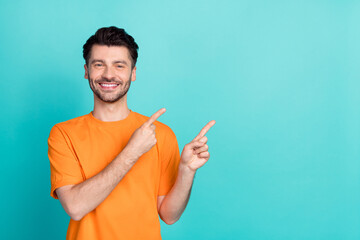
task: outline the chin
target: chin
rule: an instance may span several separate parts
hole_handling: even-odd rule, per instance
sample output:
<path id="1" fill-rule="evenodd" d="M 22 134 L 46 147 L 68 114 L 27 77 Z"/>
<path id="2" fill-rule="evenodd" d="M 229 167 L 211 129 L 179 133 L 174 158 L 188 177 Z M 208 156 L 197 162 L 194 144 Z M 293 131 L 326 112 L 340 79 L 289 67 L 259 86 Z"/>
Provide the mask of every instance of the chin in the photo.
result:
<path id="1" fill-rule="evenodd" d="M 116 96 L 110 96 L 112 97 L 108 96 L 98 95 L 96 93 L 97 98 L 101 101 L 107 103 L 114 103 L 119 101 L 126 95 L 121 95 L 123 94 Z"/>

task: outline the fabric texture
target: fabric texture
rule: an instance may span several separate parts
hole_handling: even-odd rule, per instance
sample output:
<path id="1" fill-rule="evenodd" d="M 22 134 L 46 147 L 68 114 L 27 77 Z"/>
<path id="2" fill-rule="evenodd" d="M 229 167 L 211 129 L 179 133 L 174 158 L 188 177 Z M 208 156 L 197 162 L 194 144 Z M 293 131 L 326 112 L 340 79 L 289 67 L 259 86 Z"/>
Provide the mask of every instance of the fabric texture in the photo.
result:
<path id="1" fill-rule="evenodd" d="M 97 240 L 104 239 L 109 240 L 130 239 L 161 239 L 160 230 L 160 224 L 157 209 L 157 197 L 168 194 L 176 179 L 178 166 L 180 158 L 178 144 L 174 133 L 169 127 L 162 123 L 155 121 L 157 143 L 151 150 L 143 155 L 102 203 L 98 207 L 78 221 L 70 220 L 66 240 Z M 55 190 L 62 186 L 81 183 L 103 170 L 125 147 L 134 131 L 149 118 L 132 111 L 125 119 L 113 122 L 104 122 L 97 119 L 91 113 L 68 121 L 56 124 L 52 129 L 48 141 L 48 154 L 50 162 L 51 178 L 51 196 L 58 199 Z"/>

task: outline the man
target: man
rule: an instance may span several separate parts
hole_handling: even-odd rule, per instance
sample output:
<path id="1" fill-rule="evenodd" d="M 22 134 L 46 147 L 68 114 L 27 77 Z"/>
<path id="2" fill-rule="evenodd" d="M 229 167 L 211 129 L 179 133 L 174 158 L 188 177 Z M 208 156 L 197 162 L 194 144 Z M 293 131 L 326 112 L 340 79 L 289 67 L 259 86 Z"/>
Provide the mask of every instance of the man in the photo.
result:
<path id="1" fill-rule="evenodd" d="M 94 94 L 94 108 L 91 113 L 56 125 L 52 128 L 48 141 L 51 173 L 51 196 L 59 199 L 62 205 L 71 218 L 66 239 L 102 239 L 106 240 L 117 239 L 161 239 L 159 217 L 167 224 L 173 224 L 179 219 L 187 204 L 196 170 L 205 164 L 209 157 L 206 133 L 216 122 L 211 120 L 192 141 L 185 146 L 180 157 L 176 136 L 168 126 L 156 121 L 166 110 L 162 108 L 149 118 L 130 110 L 127 105 L 127 94 L 131 82 L 136 80 L 136 64 L 138 47 L 133 38 L 122 29 L 110 27 L 100 29 L 88 39 L 83 48 L 85 75 Z"/>

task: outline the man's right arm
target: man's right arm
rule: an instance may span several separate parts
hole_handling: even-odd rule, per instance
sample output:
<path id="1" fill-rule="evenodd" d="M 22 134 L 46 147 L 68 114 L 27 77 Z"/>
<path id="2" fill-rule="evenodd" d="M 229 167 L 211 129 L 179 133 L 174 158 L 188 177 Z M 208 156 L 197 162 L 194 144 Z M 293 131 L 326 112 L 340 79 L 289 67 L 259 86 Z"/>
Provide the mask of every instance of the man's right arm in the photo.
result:
<path id="1" fill-rule="evenodd" d="M 79 221 L 87 214 L 92 211 L 101 203 L 102 203 L 142 155 L 147 152 L 156 144 L 155 127 L 152 123 L 161 115 L 165 112 L 165 109 L 161 109 L 153 115 L 139 128 L 134 132 L 126 146 L 121 153 L 100 172 L 96 175 L 76 185 L 68 185 L 57 188 L 56 193 L 64 209 L 73 220 Z"/>
<path id="2" fill-rule="evenodd" d="M 64 209 L 73 220 L 79 221 L 88 213 L 95 209 L 100 203 L 102 203 L 136 162 L 137 159 L 132 158 L 126 154 L 126 151 L 122 151 L 118 156 L 100 172 L 96 175 L 90 178 L 85 181 L 75 185 L 67 185 L 56 189 L 56 193 Z"/>

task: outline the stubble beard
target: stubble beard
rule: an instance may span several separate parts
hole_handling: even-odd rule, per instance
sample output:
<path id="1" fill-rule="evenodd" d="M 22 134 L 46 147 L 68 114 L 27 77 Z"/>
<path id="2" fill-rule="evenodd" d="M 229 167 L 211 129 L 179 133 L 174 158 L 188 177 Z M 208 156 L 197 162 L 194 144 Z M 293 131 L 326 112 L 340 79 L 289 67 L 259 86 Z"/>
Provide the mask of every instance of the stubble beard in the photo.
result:
<path id="1" fill-rule="evenodd" d="M 112 103 L 116 102 L 124 97 L 127 93 L 130 87 L 131 83 L 131 76 L 130 74 L 129 80 L 124 83 L 124 82 L 119 81 L 112 79 L 111 80 L 105 79 L 101 79 L 93 81 L 89 76 L 89 84 L 91 89 L 96 96 L 102 101 L 108 103 Z M 110 82 L 119 84 L 118 88 L 119 87 L 121 88 L 119 92 L 115 94 L 116 93 L 111 94 L 111 95 L 112 96 L 108 96 L 106 95 L 110 95 L 109 93 L 103 93 L 102 94 L 101 89 L 95 87 L 96 84 L 97 86 L 99 82 Z"/>

